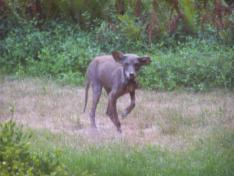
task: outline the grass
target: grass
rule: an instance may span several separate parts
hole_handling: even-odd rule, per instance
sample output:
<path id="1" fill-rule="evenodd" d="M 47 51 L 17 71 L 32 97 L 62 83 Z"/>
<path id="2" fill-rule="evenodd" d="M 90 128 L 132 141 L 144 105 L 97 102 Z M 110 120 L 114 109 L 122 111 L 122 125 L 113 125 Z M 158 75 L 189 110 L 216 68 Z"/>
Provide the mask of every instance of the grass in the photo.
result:
<path id="1" fill-rule="evenodd" d="M 198 175 L 223 176 L 231 176 L 234 170 L 233 166 L 234 162 L 233 152 L 234 152 L 234 132 L 222 129 L 214 132 L 207 138 L 196 142 L 185 150 L 179 151 L 173 151 L 151 145 L 137 146 L 131 146 L 123 142 L 119 143 L 113 143 L 106 145 L 90 145 L 85 147 L 85 149 L 79 149 L 70 145 L 72 143 L 61 145 L 62 142 L 66 136 L 52 135 L 48 133 L 41 136 L 39 141 L 37 140 L 36 144 L 32 150 L 41 151 L 42 155 L 46 151 L 54 150 L 54 144 L 60 143 L 60 160 L 67 167 L 71 174 L 76 175 L 98 175 L 102 176 L 109 175 L 119 175 L 123 176 L 134 175 L 158 175 L 162 176 L 167 175 L 194 176 Z M 38 147 L 38 144 L 43 144 L 44 147 Z"/>
<path id="2" fill-rule="evenodd" d="M 123 130 L 123 135 L 118 135 L 111 121 L 105 115 L 107 99 L 106 95 L 102 96 L 99 104 L 97 113 L 98 131 L 94 132 L 89 127 L 89 120 L 88 113 L 82 113 L 84 89 L 72 86 L 62 86 L 57 84 L 51 80 L 35 79 L 28 78 L 20 79 L 12 79 L 8 77 L 1 78 L 0 97 L 0 116 L 1 120 L 6 119 L 10 117 L 18 123 L 23 124 L 28 127 L 33 134 L 30 150 L 41 155 L 54 150 L 60 154 L 59 159 L 68 169 L 71 175 L 166 175 L 192 175 L 210 175 L 215 176 L 224 175 L 231 176 L 234 172 L 233 166 L 234 164 L 234 139 L 233 126 L 234 114 L 233 107 L 234 103 L 233 92 L 222 90 L 201 93 L 181 92 L 176 91 L 172 92 L 158 92 L 138 90 L 136 94 L 137 102 L 136 107 L 130 115 L 125 119 L 121 119 Z M 121 111 L 129 104 L 129 96 L 123 96 L 118 103 L 118 110 Z M 92 94 L 90 91 L 90 98 Z"/>
<path id="3" fill-rule="evenodd" d="M 211 130 L 219 127 L 226 128 L 233 128 L 234 110 L 233 112 L 234 100 L 233 92 L 222 90 L 218 90 L 211 92 L 202 93 L 176 92 L 158 92 L 137 90 L 136 99 L 136 106 L 126 119 L 121 119 L 122 126 L 125 138 L 129 143 L 138 144 L 155 144 L 170 148 L 183 148 L 192 140 L 196 140 L 197 136 L 207 136 Z M 83 88 L 71 86 L 62 86 L 57 84 L 51 80 L 35 79 L 28 78 L 20 79 L 12 79 L 6 76 L 2 81 L 0 89 L 1 94 L 0 98 L 1 100 L 0 113 L 1 119 L 11 117 L 18 122 L 29 126 L 30 127 L 39 129 L 44 128 L 55 133 L 64 133 L 70 135 L 85 136 L 87 143 L 91 141 L 95 143 L 100 141 L 109 143 L 117 135 L 114 126 L 105 113 L 107 102 L 107 97 L 104 93 L 97 108 L 96 118 L 100 135 L 95 140 L 92 136 L 92 132 L 89 129 L 89 114 L 92 92 L 90 91 L 88 107 L 86 113 L 82 112 L 84 97 L 84 92 Z M 123 111 L 129 104 L 129 96 L 127 95 L 119 99 L 118 104 L 118 112 Z"/>

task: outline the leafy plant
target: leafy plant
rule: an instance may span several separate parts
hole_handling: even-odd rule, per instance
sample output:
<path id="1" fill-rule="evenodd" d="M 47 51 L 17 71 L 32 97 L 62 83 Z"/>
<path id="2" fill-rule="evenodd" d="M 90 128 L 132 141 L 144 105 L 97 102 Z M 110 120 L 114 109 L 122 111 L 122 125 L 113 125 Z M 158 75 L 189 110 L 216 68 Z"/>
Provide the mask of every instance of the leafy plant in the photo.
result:
<path id="1" fill-rule="evenodd" d="M 59 175 L 63 176 L 68 175 L 68 173 L 65 168 L 60 162 L 58 158 L 59 158 L 59 153 L 46 153 L 43 157 L 30 152 L 29 148 L 30 144 L 29 142 L 31 137 L 30 134 L 23 131 L 22 127 L 17 126 L 15 122 L 10 121 L 0 124 L 0 167 L 1 173 L 0 171 L 0 176 L 11 175 L 21 175 L 19 176 L 28 175 Z"/>
<path id="2" fill-rule="evenodd" d="M 35 76 L 50 76 L 57 77 L 61 78 L 61 75 L 71 75 L 77 74 L 79 80 L 83 80 L 86 70 L 88 64 L 92 58 L 100 52 L 100 50 L 91 39 L 91 38 L 87 33 L 83 32 L 76 26 L 71 26 L 59 25 L 51 23 L 49 26 L 55 28 L 51 30 L 44 29 L 46 30 L 41 31 L 35 28 L 30 25 L 17 29 L 13 30 L 8 36 L 1 44 L 2 51 L 0 61 L 0 65 L 6 70 L 20 74 L 27 74 Z M 82 81 L 78 81 L 79 83 Z"/>
<path id="3" fill-rule="evenodd" d="M 155 56 L 153 56 L 151 65 L 144 69 L 140 76 L 140 81 L 142 86 L 148 88 L 164 90 L 172 90 L 178 88 L 186 88 L 191 89 L 198 91 L 203 91 L 215 87 L 222 87 L 232 89 L 233 87 L 233 69 L 234 55 L 233 48 L 224 46 L 217 44 L 213 43 L 209 43 L 204 40 L 199 40 L 189 39 L 189 41 L 184 44 L 180 44 L 175 48 L 166 50 L 159 50 L 155 51 Z"/>
<path id="4" fill-rule="evenodd" d="M 121 25 L 115 25 L 113 29 L 108 23 L 104 22 L 92 33 L 88 33 L 81 30 L 78 26 L 64 23 L 54 22 L 48 23 L 44 29 L 39 29 L 32 24 L 12 30 L 0 44 L 0 64 L 1 72 L 13 73 L 20 77 L 29 75 L 32 76 L 42 76 L 55 78 L 65 83 L 69 83 L 82 84 L 85 77 L 85 72 L 90 61 L 96 56 L 104 53 L 109 54 L 114 50 L 120 50 L 127 53 L 136 53 L 140 55 L 147 53 L 152 59 L 152 63 L 143 69 L 139 78 L 142 86 L 146 88 L 164 90 L 172 90 L 180 88 L 192 89 L 198 91 L 203 91 L 212 88 L 224 88 L 233 89 L 233 68 L 234 57 L 233 46 L 226 45 L 212 38 L 207 39 L 204 35 L 201 39 L 190 37 L 186 37 L 183 42 L 179 42 L 171 38 L 150 46 L 137 34 L 135 39 L 135 31 L 132 37 L 127 31 L 132 32 L 131 27 L 125 22 L 130 20 L 134 27 L 138 23 L 128 17 L 122 16 L 122 21 Z"/>

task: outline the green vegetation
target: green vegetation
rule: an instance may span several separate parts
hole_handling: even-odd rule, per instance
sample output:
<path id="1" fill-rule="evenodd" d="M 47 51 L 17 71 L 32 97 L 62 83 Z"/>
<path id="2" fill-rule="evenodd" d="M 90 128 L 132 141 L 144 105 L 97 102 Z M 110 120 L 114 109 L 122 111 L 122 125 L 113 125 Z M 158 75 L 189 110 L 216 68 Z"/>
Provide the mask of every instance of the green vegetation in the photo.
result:
<path id="1" fill-rule="evenodd" d="M 223 139 L 219 138 L 216 142 L 209 139 L 204 144 L 200 144 L 196 147 L 190 150 L 181 152 L 173 152 L 151 146 L 141 148 L 137 147 L 129 148 L 121 146 L 109 146 L 97 148 L 92 148 L 82 153 L 68 149 L 64 150 L 64 161 L 71 170 L 78 175 L 85 172 L 95 175 L 142 175 L 176 175 L 180 176 L 185 175 L 189 176 L 202 175 L 223 175 L 232 175 L 233 171 L 234 158 L 232 157 L 234 151 L 229 147 L 233 146 L 233 134 L 226 133 Z"/>
<path id="2" fill-rule="evenodd" d="M 207 90 L 207 88 L 222 87 L 231 89 L 234 85 L 234 47 L 229 47 L 223 46 L 216 43 L 209 42 L 204 40 L 198 40 L 190 39 L 184 44 L 178 44 L 178 46 L 173 49 L 163 50 L 154 50 L 152 56 L 153 54 L 153 62 L 149 67 L 145 69 L 140 78 L 143 86 L 148 87 L 155 89 L 167 90 L 171 90 L 182 87 L 187 88 L 192 88 L 195 90 Z"/>
<path id="3" fill-rule="evenodd" d="M 232 0 L 131 0 L 0 0 L 0 82 L 5 83 L 5 75 L 11 75 L 15 78 L 28 77 L 36 77 L 51 78 L 57 80 L 63 84 L 83 85 L 88 64 L 96 55 L 109 54 L 114 50 L 120 50 L 126 53 L 135 53 L 141 55 L 149 55 L 153 61 L 150 65 L 141 70 L 138 78 L 141 86 L 146 89 L 159 90 L 174 90 L 181 89 L 197 91 L 204 91 L 217 88 L 234 90 L 234 4 Z M 173 103 L 181 108 L 167 109 L 161 112 L 151 112 L 152 106 L 156 106 L 164 100 L 165 96 L 151 96 L 152 102 L 141 102 L 150 107 L 144 106 L 135 113 L 141 130 L 155 126 L 160 128 L 162 135 L 171 137 L 178 135 L 176 139 L 183 138 L 187 132 L 196 139 L 184 149 L 174 151 L 152 145 L 136 146 L 121 140 L 110 143 L 87 144 L 78 137 L 36 130 L 32 131 L 21 127 L 12 121 L 0 123 L 0 176 L 17 175 L 78 175 L 85 176 L 126 175 L 195 176 L 199 175 L 222 176 L 229 176 L 234 174 L 234 134 L 231 127 L 233 122 L 232 110 L 226 109 L 226 105 L 231 107 L 233 104 L 221 98 L 212 100 L 222 102 L 223 106 L 216 110 L 213 116 L 206 108 L 218 108 L 208 100 L 211 106 L 204 105 L 204 113 L 197 120 L 192 111 L 186 114 L 180 113 L 184 108 L 189 111 L 193 104 L 183 106 L 183 100 L 179 99 Z M 55 118 L 57 123 L 62 116 L 64 121 L 70 121 L 74 127 L 82 128 L 82 122 L 73 105 L 70 109 L 67 105 L 71 98 L 83 94 L 72 93 L 61 98 L 54 88 L 48 86 L 34 87 L 37 93 L 32 91 L 30 95 L 43 93 L 44 98 L 37 102 L 38 97 L 34 99 L 38 106 L 32 106 L 30 110 L 25 109 L 32 99 L 23 102 L 14 100 L 16 96 L 23 101 L 29 90 L 24 85 L 20 87 L 24 92 L 17 92 L 18 82 L 7 85 L 13 89 L 3 86 L 3 106 L 0 110 L 0 121 L 8 116 L 21 118 L 29 121 L 28 112 L 38 112 L 38 118 Z M 220 119 L 215 126 L 204 128 L 207 118 L 215 120 Z M 65 104 L 48 106 L 44 101 L 53 102 L 58 102 L 62 99 Z M 53 114 L 47 113 L 57 108 L 63 108 L 67 113 L 56 112 Z M 205 99 L 197 102 L 202 105 L 193 108 L 202 109 Z M 186 129 L 199 130 L 196 134 L 189 131 L 180 132 Z M 155 97 L 159 99 L 155 104 Z M 199 126 L 192 129 L 192 125 Z M 20 116 L 21 111 L 26 111 Z M 169 106 L 165 104 L 161 108 Z M 194 99 L 190 97 L 189 102 Z M 73 133 L 72 129 L 67 130 Z M 222 129 L 227 126 L 226 130 Z"/>
<path id="4" fill-rule="evenodd" d="M 98 43 L 92 34 L 81 31 L 77 25 L 55 24 L 54 23 L 49 25 L 51 29 L 47 29 L 41 30 L 29 24 L 26 26 L 12 30 L 1 42 L 1 55 L 0 60 L 1 70 L 10 73 L 14 73 L 19 76 L 27 76 L 25 75 L 53 77 L 65 83 L 82 84 L 85 76 L 85 72 L 88 64 L 93 57 L 104 52 L 109 53 L 116 48 L 112 45 L 107 49 L 104 42 Z M 165 48 L 164 46 L 156 45 L 150 48 L 136 51 L 139 55 L 147 54 L 151 56 L 152 60 L 152 64 L 143 70 L 139 79 L 143 87 L 154 89 L 167 90 L 171 90 L 179 88 L 191 88 L 195 90 L 205 90 L 216 87 L 232 89 L 234 85 L 234 48 L 230 46 L 226 46 L 216 42 L 192 38 L 188 38 L 185 43 L 178 42 L 176 47 Z M 127 46 L 122 48 L 119 45 L 119 49 L 125 51 L 129 50 Z M 110 38 L 115 38 L 114 34 L 111 34 Z M 137 50 L 138 46 L 132 50 Z M 104 50 L 100 48 L 106 48 Z"/>
<path id="5" fill-rule="evenodd" d="M 56 77 L 63 80 L 71 79 L 74 83 L 80 83 L 84 76 L 86 69 L 87 65 L 92 58 L 98 53 L 100 53 L 98 47 L 95 47 L 88 35 L 83 32 L 76 30 L 76 28 L 68 26 L 51 24 L 50 27 L 54 29 L 49 31 L 47 30 L 41 31 L 31 25 L 13 30 L 8 36 L 1 44 L 2 52 L 2 56 L 0 60 L 0 63 L 6 71 L 14 72 L 20 76 L 22 76 L 26 74 L 34 76 L 51 76 Z"/>
<path id="6" fill-rule="evenodd" d="M 234 136 L 233 132 L 223 130 L 214 132 L 212 136 L 200 141 L 192 147 L 184 151 L 170 151 L 153 146 L 146 146 L 140 147 L 127 145 L 123 143 L 115 144 L 110 144 L 106 146 L 88 146 L 84 149 L 74 148 L 62 142 L 63 137 L 49 133 L 39 133 L 37 132 L 31 133 L 31 138 L 28 132 L 17 126 L 11 121 L 1 124 L 0 138 L 1 142 L 0 149 L 0 161 L 1 175 L 86 175 L 98 175 L 102 176 L 107 175 L 178 175 L 195 175 L 230 176 L 233 172 L 234 156 L 233 154 Z M 55 152 L 54 145 L 59 144 L 60 148 L 60 152 Z"/>
<path id="7" fill-rule="evenodd" d="M 151 56 L 153 61 L 151 65 L 143 70 L 139 78 L 143 88 L 170 90 L 181 88 L 197 90 L 206 90 L 210 88 L 223 88 L 234 89 L 234 50 L 233 46 L 234 36 L 233 1 L 223 0 L 212 1 L 178 0 L 165 1 L 129 0 L 125 1 L 119 0 L 103 1 L 91 0 L 87 2 L 82 0 L 62 1 L 45 1 L 39 0 L 31 1 L 22 1 L 0 0 L 0 22 L 0 65 L 1 73 L 15 74 L 19 76 L 35 76 L 52 77 L 65 83 L 83 84 L 86 68 L 91 59 L 95 56 L 104 53 L 108 54 L 114 50 L 118 50 Z"/>
<path id="8" fill-rule="evenodd" d="M 1 123 L 0 126 L 0 175 L 3 176 L 17 175 L 22 176 L 27 175 L 31 176 L 36 175 L 40 176 L 43 175 L 59 175 L 63 176 L 68 175 L 68 173 L 63 165 L 59 160 L 59 155 L 54 151 L 49 153 L 45 152 L 41 155 L 30 152 L 30 143 L 31 135 L 28 133 L 23 131 L 22 128 L 17 126 L 14 121 L 8 121 L 10 122 Z"/>

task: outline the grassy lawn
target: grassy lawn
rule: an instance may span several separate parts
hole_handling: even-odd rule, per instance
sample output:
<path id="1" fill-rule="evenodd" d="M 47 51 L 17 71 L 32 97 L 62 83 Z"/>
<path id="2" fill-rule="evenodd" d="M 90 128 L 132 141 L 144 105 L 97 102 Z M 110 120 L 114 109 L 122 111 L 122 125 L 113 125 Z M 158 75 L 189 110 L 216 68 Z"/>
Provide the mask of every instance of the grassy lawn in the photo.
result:
<path id="1" fill-rule="evenodd" d="M 130 115 L 125 119 L 121 119 L 123 130 L 123 134 L 118 134 L 110 120 L 105 116 L 105 112 L 107 101 L 107 97 L 104 91 L 97 110 L 97 117 L 98 130 L 94 131 L 89 128 L 89 118 L 88 112 L 82 113 L 84 97 L 84 91 L 82 87 L 68 86 L 61 86 L 50 80 L 45 80 L 36 78 L 12 79 L 9 77 L 2 77 L 0 91 L 0 117 L 2 121 L 11 118 L 19 124 L 23 124 L 27 130 L 31 131 L 32 135 L 30 149 L 31 151 L 43 156 L 47 152 L 55 152 L 59 153 L 59 159 L 66 167 L 71 175 L 191 175 L 224 175 L 231 176 L 234 172 L 234 108 L 234 96 L 233 92 L 222 90 L 217 90 L 210 92 L 196 93 L 180 91 L 166 92 L 158 92 L 139 90 L 136 92 L 137 103 L 136 107 Z M 129 96 L 123 96 L 118 103 L 118 108 L 121 112 L 129 103 Z"/>

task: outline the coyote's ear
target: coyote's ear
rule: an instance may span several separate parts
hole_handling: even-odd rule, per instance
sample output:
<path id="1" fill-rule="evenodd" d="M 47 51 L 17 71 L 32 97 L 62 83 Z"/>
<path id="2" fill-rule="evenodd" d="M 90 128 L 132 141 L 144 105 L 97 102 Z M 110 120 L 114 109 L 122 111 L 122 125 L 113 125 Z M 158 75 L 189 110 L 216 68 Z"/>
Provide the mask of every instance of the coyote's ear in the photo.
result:
<path id="1" fill-rule="evenodd" d="M 145 56 L 143 57 L 139 57 L 138 60 L 139 61 L 141 65 L 147 65 L 151 63 L 151 61 L 150 57 Z"/>
<path id="2" fill-rule="evenodd" d="M 114 51 L 113 50 L 112 55 L 116 62 L 117 62 L 121 63 L 122 59 L 123 59 L 124 55 L 121 51 Z"/>

